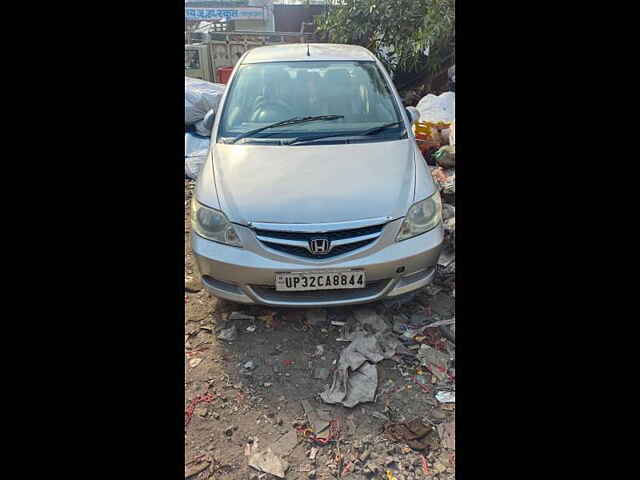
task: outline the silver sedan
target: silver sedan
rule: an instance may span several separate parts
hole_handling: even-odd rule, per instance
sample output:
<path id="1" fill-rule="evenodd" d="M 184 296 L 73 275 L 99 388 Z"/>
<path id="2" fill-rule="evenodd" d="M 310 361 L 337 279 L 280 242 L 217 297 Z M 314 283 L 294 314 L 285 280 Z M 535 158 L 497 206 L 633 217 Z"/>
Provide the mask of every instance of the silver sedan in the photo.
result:
<path id="1" fill-rule="evenodd" d="M 240 303 L 295 307 L 318 307 L 362 303 L 403 295 L 425 286 L 433 279 L 443 240 L 440 196 L 414 138 L 411 125 L 419 115 L 415 109 L 405 109 L 383 65 L 367 50 L 357 46 L 322 44 L 295 44 L 255 48 L 239 59 L 216 114 L 211 116 L 211 146 L 198 180 L 192 204 L 192 248 L 204 286 L 216 296 Z"/>

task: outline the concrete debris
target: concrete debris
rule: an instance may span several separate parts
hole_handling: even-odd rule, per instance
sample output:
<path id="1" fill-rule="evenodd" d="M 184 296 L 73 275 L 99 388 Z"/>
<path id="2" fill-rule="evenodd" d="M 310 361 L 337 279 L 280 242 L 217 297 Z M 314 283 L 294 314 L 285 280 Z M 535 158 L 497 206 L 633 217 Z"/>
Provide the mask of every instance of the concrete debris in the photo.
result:
<path id="1" fill-rule="evenodd" d="M 321 417 L 319 413 L 312 406 L 308 400 L 302 400 L 301 403 L 305 412 L 308 421 L 313 431 L 317 438 L 329 438 L 329 432 L 328 428 L 330 424 L 329 421 Z"/>
<path id="2" fill-rule="evenodd" d="M 270 447 L 266 449 L 265 451 L 252 453 L 248 461 L 249 466 L 263 472 L 274 475 L 280 478 L 284 478 L 289 467 L 289 463 L 281 458 L 274 454 Z"/>
<path id="3" fill-rule="evenodd" d="M 233 341 L 236 340 L 238 335 L 237 330 L 235 325 L 232 326 L 226 329 L 221 330 L 219 334 L 218 335 L 218 339 L 229 341 Z"/>
<path id="4" fill-rule="evenodd" d="M 441 424 L 437 426 L 438 433 L 442 441 L 442 444 L 444 448 L 455 450 L 455 421 Z"/>
<path id="5" fill-rule="evenodd" d="M 295 430 L 292 430 L 287 433 L 278 439 L 276 443 L 272 446 L 272 450 L 275 455 L 282 457 L 286 457 L 291 454 L 291 453 L 298 444 L 298 439 L 297 434 Z"/>
<path id="6" fill-rule="evenodd" d="M 244 369 L 248 370 L 252 370 L 256 368 L 256 366 L 255 362 L 250 360 L 251 361 L 247 361 L 243 366 Z"/>
<path id="7" fill-rule="evenodd" d="M 430 372 L 437 377 L 439 381 L 445 380 L 447 378 L 447 374 L 449 355 L 442 353 L 428 345 L 422 344 L 417 355 L 421 365 L 429 368 Z"/>

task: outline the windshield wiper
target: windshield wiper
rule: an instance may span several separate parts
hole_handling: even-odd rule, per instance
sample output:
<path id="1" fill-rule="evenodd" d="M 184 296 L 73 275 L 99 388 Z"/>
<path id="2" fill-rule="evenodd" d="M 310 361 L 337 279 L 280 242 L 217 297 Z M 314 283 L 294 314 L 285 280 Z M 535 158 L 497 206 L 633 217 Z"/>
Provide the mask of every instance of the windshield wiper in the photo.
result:
<path id="1" fill-rule="evenodd" d="M 376 134 L 388 128 L 398 125 L 402 125 L 404 123 L 401 121 L 395 121 L 397 122 L 393 122 L 376 127 L 370 129 L 356 135 L 361 135 L 363 136 Z"/>
<path id="2" fill-rule="evenodd" d="M 342 115 L 322 115 L 320 116 L 298 117 L 294 117 L 289 119 L 278 122 L 243 133 L 233 139 L 230 143 L 235 143 L 240 140 L 247 137 L 254 135 L 265 130 L 278 127 L 303 123 L 314 121 L 325 120 L 333 120 L 345 117 Z"/>
<path id="3" fill-rule="evenodd" d="M 295 144 L 299 144 L 308 142 L 312 142 L 318 140 L 332 138 L 337 138 L 347 136 L 359 137 L 377 134 L 382 131 L 393 126 L 404 124 L 402 121 L 397 121 L 391 123 L 385 124 L 381 126 L 375 127 L 360 133 L 356 132 L 352 132 L 340 134 L 334 134 L 310 138 L 306 137 L 297 137 L 288 142 L 285 143 L 287 146 Z"/>

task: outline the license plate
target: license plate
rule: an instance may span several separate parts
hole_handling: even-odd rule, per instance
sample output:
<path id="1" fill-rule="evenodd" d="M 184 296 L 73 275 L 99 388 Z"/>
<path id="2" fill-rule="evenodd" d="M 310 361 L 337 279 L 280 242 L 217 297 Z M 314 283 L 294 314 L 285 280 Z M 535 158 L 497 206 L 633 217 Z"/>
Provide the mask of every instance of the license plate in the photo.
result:
<path id="1" fill-rule="evenodd" d="M 285 272 L 276 274 L 275 285 L 277 291 L 298 291 L 321 290 L 347 289 L 364 288 L 366 285 L 365 273 L 361 270 L 342 270 L 340 271 L 308 272 Z"/>

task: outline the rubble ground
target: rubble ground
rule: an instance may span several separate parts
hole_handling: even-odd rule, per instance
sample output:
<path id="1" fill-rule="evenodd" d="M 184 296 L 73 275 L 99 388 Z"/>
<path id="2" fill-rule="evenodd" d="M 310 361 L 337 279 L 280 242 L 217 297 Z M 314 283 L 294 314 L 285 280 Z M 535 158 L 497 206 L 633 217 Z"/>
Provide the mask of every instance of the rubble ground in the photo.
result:
<path id="1" fill-rule="evenodd" d="M 352 408 L 322 402 L 319 394 L 330 386 L 338 358 L 348 342 L 338 340 L 344 332 L 340 322 L 351 323 L 367 309 L 382 317 L 398 339 L 416 322 L 424 324 L 455 318 L 451 267 L 411 300 L 403 303 L 380 302 L 367 305 L 316 310 L 297 310 L 238 305 L 211 297 L 198 282 L 191 251 L 189 210 L 194 181 L 185 181 L 185 478 L 202 479 L 211 478 L 264 480 L 269 478 L 304 479 L 310 478 L 329 479 L 395 478 L 401 480 L 424 478 L 443 480 L 455 478 L 455 402 L 449 400 L 455 389 L 455 324 L 427 328 L 412 338 L 407 334 L 404 344 L 409 354 L 393 356 L 376 363 L 378 383 L 374 402 L 359 404 Z M 422 438 L 404 443 L 384 433 L 386 426 L 417 420 L 425 426 Z M 331 423 L 323 435 L 330 435 L 329 442 L 313 441 L 313 432 L 305 429 L 315 424 L 304 412 L 303 399 L 317 422 Z M 429 359 L 434 358 L 445 365 L 447 357 L 451 359 L 449 365 L 432 374 Z M 250 462 L 267 470 L 273 467 L 274 475 L 249 466 Z M 217 338 L 226 329 L 228 341 Z M 448 402 L 443 404 L 435 398 L 437 393 Z M 413 450 L 408 444 L 418 445 L 425 450 Z"/>

